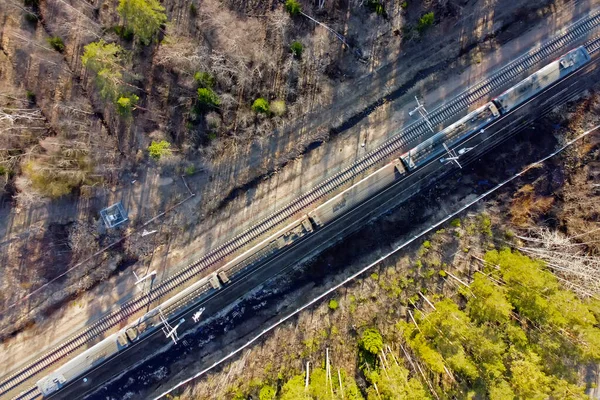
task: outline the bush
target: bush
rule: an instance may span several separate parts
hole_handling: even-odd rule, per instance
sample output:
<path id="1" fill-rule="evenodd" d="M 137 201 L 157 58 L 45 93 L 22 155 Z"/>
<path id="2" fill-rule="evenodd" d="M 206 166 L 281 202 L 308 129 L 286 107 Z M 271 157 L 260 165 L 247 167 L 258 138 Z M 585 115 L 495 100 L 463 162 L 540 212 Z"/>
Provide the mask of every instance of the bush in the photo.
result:
<path id="1" fill-rule="evenodd" d="M 461 227 L 461 220 L 458 218 L 454 219 L 450 222 L 450 224 L 453 228 L 454 227 Z"/>
<path id="2" fill-rule="evenodd" d="M 286 106 L 285 101 L 281 100 L 277 100 L 270 103 L 269 109 L 271 113 L 277 116 L 281 116 L 285 114 L 286 110 Z"/>
<path id="3" fill-rule="evenodd" d="M 419 19 L 417 27 L 417 30 L 421 33 L 433 25 L 435 17 L 433 12 L 430 12 L 425 14 Z"/>
<path id="4" fill-rule="evenodd" d="M 334 299 L 331 299 L 329 302 L 328 307 L 333 311 L 335 311 L 339 306 L 338 302 Z"/>
<path id="5" fill-rule="evenodd" d="M 296 0 L 286 0 L 285 5 L 285 7 L 288 12 L 291 16 L 294 16 L 300 13 L 302 9 L 301 4 Z"/>
<path id="6" fill-rule="evenodd" d="M 52 47 L 57 51 L 62 53 L 64 51 L 65 47 L 63 40 L 60 37 L 56 36 L 57 37 L 53 37 L 47 38 L 47 41 L 51 47 Z"/>
<path id="7" fill-rule="evenodd" d="M 8 170 L 3 166 L 0 165 L 0 176 L 5 175 L 9 174 L 8 173 Z"/>
<path id="8" fill-rule="evenodd" d="M 409 2 L 405 1 L 401 3 L 401 8 L 403 9 L 407 9 L 408 7 L 408 3 Z"/>
<path id="9" fill-rule="evenodd" d="M 34 13 L 29 11 L 25 14 L 25 20 L 31 23 L 37 23 L 38 19 L 38 15 Z"/>
<path id="10" fill-rule="evenodd" d="M 297 41 L 294 41 L 290 46 L 290 50 L 294 56 L 294 57 L 299 58 L 301 58 L 303 50 L 303 46 L 301 42 Z"/>
<path id="11" fill-rule="evenodd" d="M 133 38 L 134 34 L 133 30 L 129 27 L 121 26 L 115 26 L 114 28 L 114 32 L 121 38 L 127 41 L 131 41 Z"/>
<path id="12" fill-rule="evenodd" d="M 184 169 L 184 171 L 185 175 L 189 176 L 194 174 L 196 171 L 194 164 L 189 166 Z"/>
<path id="13" fill-rule="evenodd" d="M 258 113 L 263 113 L 265 114 L 269 112 L 269 104 L 267 100 L 263 98 L 259 98 L 254 101 L 254 102 L 252 106 L 253 111 L 257 112 Z"/>
<path id="14" fill-rule="evenodd" d="M 371 11 L 376 13 L 378 15 L 382 16 L 386 16 L 386 13 L 384 5 L 382 4 L 380 0 L 369 0 L 366 4 L 366 5 Z"/>
<path id="15" fill-rule="evenodd" d="M 148 148 L 149 154 L 153 159 L 158 160 L 164 156 L 169 156 L 171 153 L 170 147 L 170 143 L 162 139 L 160 142 L 153 141 Z"/>
<path id="16" fill-rule="evenodd" d="M 383 339 L 381 335 L 376 328 L 368 328 L 363 332 L 359 341 L 359 346 L 364 350 L 374 355 L 376 355 L 382 350 L 383 346 Z"/>
<path id="17" fill-rule="evenodd" d="M 205 118 L 207 126 L 211 131 L 216 131 L 220 128 L 222 123 L 221 120 L 221 116 L 217 113 L 213 111 L 208 113 Z"/>
<path id="18" fill-rule="evenodd" d="M 220 104 L 220 100 L 218 96 L 212 89 L 208 88 L 199 88 L 197 92 L 198 92 L 198 100 L 199 104 L 203 107 L 216 107 Z"/>
<path id="19" fill-rule="evenodd" d="M 36 97 L 35 93 L 29 90 L 26 90 L 26 97 L 29 103 L 35 103 L 36 99 Z"/>
<path id="20" fill-rule="evenodd" d="M 118 112 L 122 115 L 130 115 L 138 101 L 139 101 L 139 97 L 133 93 L 129 95 L 124 95 L 119 98 L 116 103 Z"/>
<path id="21" fill-rule="evenodd" d="M 266 385 L 261 388 L 259 395 L 259 400 L 271 400 L 275 399 L 276 395 L 276 389 L 269 385 Z"/>
<path id="22" fill-rule="evenodd" d="M 189 9 L 190 7 L 190 14 L 192 17 L 196 17 L 198 15 L 198 11 L 197 6 L 193 3 L 191 3 Z"/>
<path id="23" fill-rule="evenodd" d="M 196 72 L 194 75 L 194 79 L 200 88 L 204 88 L 211 89 L 213 88 L 215 83 L 214 78 L 210 73 L 204 72 Z"/>

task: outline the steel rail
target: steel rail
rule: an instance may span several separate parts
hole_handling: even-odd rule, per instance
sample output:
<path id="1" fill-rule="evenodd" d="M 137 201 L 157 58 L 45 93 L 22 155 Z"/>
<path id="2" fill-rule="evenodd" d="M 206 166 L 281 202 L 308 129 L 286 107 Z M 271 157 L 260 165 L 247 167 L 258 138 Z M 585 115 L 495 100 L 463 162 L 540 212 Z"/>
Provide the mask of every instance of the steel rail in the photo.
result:
<path id="1" fill-rule="evenodd" d="M 90 326 L 71 336 L 64 342 L 6 378 L 0 384 L 0 395 L 9 391 L 116 325 L 122 320 L 135 313 L 194 277 L 218 261 L 242 248 L 253 240 L 373 166 L 385 160 L 408 144 L 429 133 L 429 129 L 423 121 L 417 121 L 398 131 L 378 148 L 367 154 L 350 166 L 324 181 L 224 244 L 209 252 L 205 256 L 183 268 L 159 284 L 151 293 L 139 295 L 116 310 L 103 317 Z M 574 23 L 563 33 L 543 43 L 539 48 L 524 54 L 503 67 L 491 76 L 470 87 L 448 102 L 441 105 L 429 113 L 430 122 L 437 126 L 516 78 L 538 63 L 600 25 L 600 9 L 590 15 Z M 600 49 L 600 36 L 590 40 L 584 45 L 592 55 Z M 33 388 L 22 394 L 27 395 L 32 393 Z M 19 399 L 32 398 L 19 395 Z"/>

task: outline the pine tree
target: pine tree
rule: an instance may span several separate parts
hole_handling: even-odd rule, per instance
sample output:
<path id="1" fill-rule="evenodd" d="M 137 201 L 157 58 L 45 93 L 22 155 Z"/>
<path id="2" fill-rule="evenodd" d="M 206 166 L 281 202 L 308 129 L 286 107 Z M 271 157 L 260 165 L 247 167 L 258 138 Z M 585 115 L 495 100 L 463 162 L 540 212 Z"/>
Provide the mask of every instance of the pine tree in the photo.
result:
<path id="1" fill-rule="evenodd" d="M 150 44 L 160 28 L 167 20 L 165 9 L 158 0 L 120 0 L 117 10 L 123 19 L 127 28 L 132 30 L 137 38 L 142 44 L 146 45 Z"/>

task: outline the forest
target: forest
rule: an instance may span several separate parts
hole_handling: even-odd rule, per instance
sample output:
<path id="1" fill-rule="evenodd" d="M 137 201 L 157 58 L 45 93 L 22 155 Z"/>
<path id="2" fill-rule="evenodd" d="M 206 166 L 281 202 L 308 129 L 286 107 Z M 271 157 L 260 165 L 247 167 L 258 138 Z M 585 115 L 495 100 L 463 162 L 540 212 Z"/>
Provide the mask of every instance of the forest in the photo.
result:
<path id="1" fill-rule="evenodd" d="M 471 283 L 462 285 L 453 298 L 433 295 L 426 308 L 417 310 L 406 320 L 400 320 L 384 337 L 375 326 L 362 329 L 355 343 L 345 343 L 356 348 L 356 365 L 366 383 L 366 391 L 359 390 L 356 380 L 341 368 L 334 369 L 324 361 L 310 370 L 308 380 L 305 373 L 285 378 L 282 373 L 268 385 L 259 381 L 250 383 L 250 393 L 242 391 L 231 393 L 231 398 L 240 400 L 257 393 L 260 400 L 285 399 L 360 399 L 377 400 L 470 398 L 475 399 L 588 399 L 579 377 L 583 366 L 600 361 L 600 301 L 592 298 L 581 301 L 572 291 L 561 288 L 557 277 L 546 268 L 544 262 L 507 249 L 487 251 L 481 267 L 474 275 Z M 334 299 L 327 305 L 334 314 L 338 306 Z M 396 356 L 390 345 L 401 351 L 402 357 Z M 436 274 L 447 278 L 447 273 L 441 268 Z M 332 329 L 329 334 L 335 338 L 336 332 Z M 419 295 L 407 303 L 418 301 Z"/>

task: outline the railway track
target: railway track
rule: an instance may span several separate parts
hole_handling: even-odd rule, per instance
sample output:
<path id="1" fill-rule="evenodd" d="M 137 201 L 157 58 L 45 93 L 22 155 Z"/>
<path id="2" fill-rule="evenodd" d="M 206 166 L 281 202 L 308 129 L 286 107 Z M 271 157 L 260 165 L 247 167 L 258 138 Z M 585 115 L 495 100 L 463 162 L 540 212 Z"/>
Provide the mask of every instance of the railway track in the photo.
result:
<path id="1" fill-rule="evenodd" d="M 0 384 L 0 396 L 9 391 L 116 325 L 121 321 L 190 280 L 213 264 L 243 247 L 256 238 L 373 166 L 385 160 L 411 142 L 430 132 L 428 126 L 422 121 L 417 121 L 398 131 L 377 149 L 369 153 L 344 170 L 331 177 L 242 233 L 210 252 L 202 258 L 186 266 L 159 284 L 151 293 L 138 296 L 85 329 L 73 335 L 58 347 L 48 352 L 11 375 L 4 378 Z M 440 124 L 519 76 L 538 63 L 600 25 L 600 9 L 584 19 L 578 21 L 569 27 L 566 32 L 546 42 L 534 51 L 524 54 L 502 68 L 492 76 L 467 89 L 450 101 L 438 107 L 429 113 L 429 118 L 433 125 Z M 588 41 L 585 45 L 591 55 L 600 51 L 600 37 Z M 33 387 L 17 396 L 18 399 L 33 399 L 41 394 Z"/>

